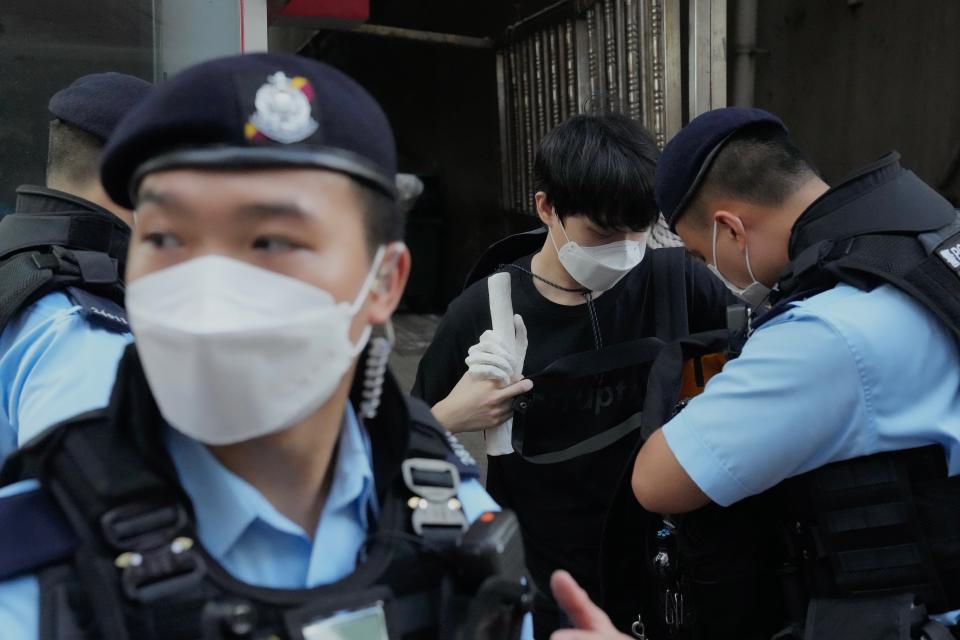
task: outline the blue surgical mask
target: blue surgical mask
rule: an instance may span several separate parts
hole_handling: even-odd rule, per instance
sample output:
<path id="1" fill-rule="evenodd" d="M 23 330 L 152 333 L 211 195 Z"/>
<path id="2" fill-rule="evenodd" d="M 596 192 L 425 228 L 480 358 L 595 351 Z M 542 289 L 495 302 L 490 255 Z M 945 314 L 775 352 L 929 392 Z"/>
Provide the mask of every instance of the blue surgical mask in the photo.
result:
<path id="1" fill-rule="evenodd" d="M 753 308 L 759 307 L 765 303 L 770 295 L 771 289 L 756 279 L 752 271 L 749 255 L 749 247 L 745 245 L 745 257 L 747 270 L 752 282 L 744 288 L 739 287 L 723 276 L 717 265 L 717 247 L 718 223 L 714 219 L 712 245 L 712 263 L 707 265 L 708 269 L 738 298 Z"/>

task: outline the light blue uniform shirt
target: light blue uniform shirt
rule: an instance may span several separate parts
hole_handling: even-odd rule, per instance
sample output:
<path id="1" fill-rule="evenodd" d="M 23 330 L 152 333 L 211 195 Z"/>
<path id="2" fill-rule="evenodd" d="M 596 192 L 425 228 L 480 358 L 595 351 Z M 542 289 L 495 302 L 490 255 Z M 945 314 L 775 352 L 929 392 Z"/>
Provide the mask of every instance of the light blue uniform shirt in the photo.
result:
<path id="1" fill-rule="evenodd" d="M 71 417 L 107 405 L 115 378 L 117 364 L 131 337 L 129 333 L 115 333 L 89 323 L 81 314 L 81 307 L 72 303 L 65 293 L 55 292 L 42 297 L 13 318 L 0 335 L 0 463 L 21 444 L 31 439 L 46 428 Z"/>
<path id="2" fill-rule="evenodd" d="M 960 357 L 955 339 L 934 315 L 905 294 L 887 284 L 865 293 L 844 284 L 801 302 L 757 330 L 748 340 L 742 354 L 709 382 L 704 392 L 663 428 L 665 440 L 685 471 L 711 500 L 724 506 L 764 491 L 791 477 L 834 462 L 881 452 L 939 444 L 944 448 L 950 475 L 960 474 Z"/>
<path id="3" fill-rule="evenodd" d="M 330 491 L 316 529 L 309 534 L 281 513 L 253 486 L 227 469 L 200 443 L 169 428 L 166 433 L 166 444 L 183 486 L 194 505 L 199 539 L 214 558 L 239 580 L 259 586 L 289 589 L 308 588 L 337 581 L 353 571 L 367 535 L 369 513 L 378 513 L 369 438 L 349 406 L 339 440 Z M 39 591 L 35 577 L 28 576 L 0 584 L 0 633 L 5 640 L 33 640 L 37 638 L 39 610 L 38 605 Z M 465 515 L 471 522 L 487 510 L 499 511 L 499 507 L 475 479 L 461 484 L 459 495 Z M 0 491 L 0 497 L 37 487 L 34 481 L 25 481 Z"/>

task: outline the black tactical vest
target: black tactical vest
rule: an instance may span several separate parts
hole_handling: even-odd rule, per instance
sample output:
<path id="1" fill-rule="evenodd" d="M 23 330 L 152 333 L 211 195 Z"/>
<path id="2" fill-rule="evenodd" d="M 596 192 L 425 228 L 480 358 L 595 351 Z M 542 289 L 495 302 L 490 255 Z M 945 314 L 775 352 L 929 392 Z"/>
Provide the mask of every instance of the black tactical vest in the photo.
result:
<path id="1" fill-rule="evenodd" d="M 0 518 L 15 531 L 19 548 L 0 551 L 0 579 L 39 571 L 40 593 L 40 636 L 42 640 L 143 639 L 305 639 L 344 611 L 370 617 L 367 635 L 383 620 L 390 639 L 517 638 L 528 595 L 522 579 L 523 561 L 517 522 L 510 512 L 484 516 L 469 530 L 456 494 L 461 479 L 477 477 L 476 467 L 454 446 L 424 404 L 404 398 L 388 374 L 378 416 L 367 422 L 372 444 L 372 464 L 380 512 L 355 572 L 335 583 L 301 591 L 255 587 L 233 578 L 203 547 L 197 536 L 191 502 L 179 482 L 162 440 L 163 420 L 148 388 L 135 350 L 131 345 L 122 359 L 110 407 L 65 422 L 12 456 L 2 471 L 4 483 L 35 476 L 43 487 L 20 501 L 0 500 Z M 362 382 L 356 382 L 351 396 L 360 398 Z"/>
<path id="2" fill-rule="evenodd" d="M 56 290 L 62 290 L 83 308 L 85 316 L 96 322 L 101 322 L 111 329 L 127 330 L 122 311 L 124 291 L 123 276 L 130 228 L 111 213 L 83 199 L 63 192 L 36 186 L 22 186 L 17 191 L 16 210 L 0 219 L 0 330 L 21 310 L 44 295 Z"/>
<path id="3" fill-rule="evenodd" d="M 603 563 L 605 606 L 620 629 L 650 638 L 737 638 L 763 640 L 771 638 L 909 638 L 948 632 L 929 623 L 925 614 L 960 609 L 960 479 L 948 478 L 942 448 L 934 446 L 838 462 L 791 479 L 768 491 L 723 509 L 715 504 L 682 516 L 663 517 L 643 511 L 632 496 L 629 471 L 621 484 L 606 525 Z M 774 307 L 756 326 L 786 310 L 790 303 L 822 292 L 842 282 L 863 290 L 890 283 L 922 303 L 960 338 L 960 219 L 952 206 L 912 173 L 901 168 L 896 154 L 890 154 L 824 194 L 795 223 L 789 247 L 790 263 L 779 284 Z M 676 392 L 681 358 L 694 358 L 723 349 L 722 340 L 691 337 L 650 383 Z"/>

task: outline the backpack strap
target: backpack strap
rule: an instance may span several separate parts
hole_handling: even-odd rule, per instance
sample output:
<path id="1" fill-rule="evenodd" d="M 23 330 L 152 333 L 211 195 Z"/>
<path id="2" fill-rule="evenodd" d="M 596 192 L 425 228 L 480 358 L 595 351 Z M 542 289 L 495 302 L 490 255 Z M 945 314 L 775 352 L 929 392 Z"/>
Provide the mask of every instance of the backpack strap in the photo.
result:
<path id="1" fill-rule="evenodd" d="M 665 341 L 670 341 L 689 334 L 689 319 L 687 302 L 689 297 L 689 290 L 686 250 L 681 246 L 661 249 L 654 249 L 650 253 L 655 308 L 656 336 Z"/>
<path id="2" fill-rule="evenodd" d="M 545 226 L 530 231 L 512 235 L 498 241 L 486 249 L 469 272 L 464 284 L 464 290 L 476 282 L 498 271 L 502 265 L 511 263 L 522 257 L 537 252 L 542 246 L 547 234 Z"/>

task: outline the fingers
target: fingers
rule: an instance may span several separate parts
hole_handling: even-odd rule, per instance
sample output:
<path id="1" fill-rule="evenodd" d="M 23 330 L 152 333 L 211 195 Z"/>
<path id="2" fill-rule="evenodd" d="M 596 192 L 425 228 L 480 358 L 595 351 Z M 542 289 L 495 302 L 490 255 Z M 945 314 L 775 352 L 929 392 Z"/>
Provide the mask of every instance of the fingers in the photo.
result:
<path id="1" fill-rule="evenodd" d="M 556 600 L 569 617 L 576 628 L 585 631 L 598 631 L 608 633 L 618 633 L 608 617 L 589 597 L 568 572 L 560 570 L 553 573 L 551 580 L 551 589 Z M 571 636 L 565 640 L 572 640 L 579 636 Z M 587 638 L 592 636 L 581 636 Z"/>
<path id="2" fill-rule="evenodd" d="M 511 362 L 500 357 L 494 354 L 478 350 L 469 354 L 465 362 L 472 372 L 474 366 L 478 366 L 495 367 L 501 370 L 503 374 L 509 380 L 511 376 L 513 367 Z"/>
<path id="3" fill-rule="evenodd" d="M 498 399 L 502 401 L 503 400 L 509 399 L 530 391 L 533 387 L 533 382 L 528 379 L 523 379 L 506 386 L 498 392 Z"/>
<path id="4" fill-rule="evenodd" d="M 497 382 L 498 386 L 505 387 L 509 386 L 511 382 L 511 377 L 504 371 L 502 367 L 496 365 L 473 362 L 468 358 L 469 374 L 483 380 L 492 380 Z"/>
<path id="5" fill-rule="evenodd" d="M 514 357 L 511 350 L 506 347 L 501 339 L 494 334 L 491 330 L 487 330 L 481 336 L 477 344 L 473 345 L 468 351 L 468 353 L 479 350 L 495 354 L 508 360 Z"/>
<path id="6" fill-rule="evenodd" d="M 526 345 L 527 341 L 527 330 L 522 318 L 519 314 L 514 314 L 514 325 L 515 329 L 516 343 Z"/>

